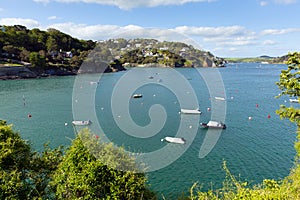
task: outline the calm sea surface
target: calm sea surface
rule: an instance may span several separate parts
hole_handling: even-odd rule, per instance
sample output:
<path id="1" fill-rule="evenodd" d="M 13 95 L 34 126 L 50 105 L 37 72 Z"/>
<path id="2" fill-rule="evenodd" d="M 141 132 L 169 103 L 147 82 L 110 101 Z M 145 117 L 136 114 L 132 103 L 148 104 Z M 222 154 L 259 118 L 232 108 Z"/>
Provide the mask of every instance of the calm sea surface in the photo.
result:
<path id="1" fill-rule="evenodd" d="M 258 183 L 267 178 L 279 179 L 287 176 L 292 166 L 295 153 L 293 146 L 295 138 L 295 126 L 285 120 L 280 120 L 275 111 L 281 103 L 289 105 L 288 98 L 273 98 L 280 93 L 275 83 L 279 78 L 280 71 L 287 66 L 278 65 L 239 63 L 241 64 L 230 64 L 225 68 L 218 69 L 225 90 L 217 95 L 226 98 L 226 111 L 216 115 L 225 115 L 226 130 L 222 131 L 211 151 L 203 158 L 199 158 L 199 150 L 208 131 L 194 125 L 195 119 L 198 126 L 200 122 L 206 122 L 211 119 L 212 115 L 208 108 L 214 109 L 212 102 L 216 100 L 210 95 L 211 89 L 218 92 L 220 84 L 210 85 L 205 81 L 203 75 L 213 69 L 134 69 L 127 78 L 128 71 L 101 75 L 85 75 L 84 82 L 74 85 L 76 77 L 57 77 L 40 79 L 0 81 L 0 118 L 4 119 L 13 124 L 13 129 L 19 131 L 22 137 L 30 142 L 36 150 L 43 150 L 43 144 L 49 142 L 51 147 L 56 147 L 60 145 L 68 146 L 74 135 L 74 130 L 71 124 L 75 105 L 93 106 L 93 109 L 83 109 L 83 116 L 91 116 L 90 110 L 93 110 L 101 128 L 106 137 L 118 145 L 126 147 L 130 152 L 139 152 L 150 153 L 166 146 L 160 139 L 166 136 L 175 136 L 181 126 L 186 127 L 186 133 L 194 131 L 195 137 L 188 141 L 188 147 L 184 153 L 163 168 L 147 173 L 150 185 L 155 190 L 167 197 L 171 198 L 187 191 L 194 182 L 198 182 L 204 189 L 220 187 L 225 176 L 222 166 L 223 159 L 227 161 L 228 167 L 233 174 L 252 183 Z M 202 113 L 200 117 L 179 115 L 180 107 L 195 106 L 193 94 Z M 146 130 L 148 125 L 149 130 L 156 132 L 150 137 L 138 137 L 128 134 L 128 130 Z M 72 94 L 82 92 L 94 91 L 92 105 L 89 100 L 80 99 Z M 144 97 L 137 99 L 129 98 L 135 93 L 141 93 Z M 160 156 L 173 157 L 170 151 L 165 155 Z M 209 77 L 213 83 L 215 77 Z M 151 163 L 157 166 L 161 163 Z M 179 148 L 183 148 L 178 145 L 172 144 Z M 137 129 L 144 126 L 146 129 Z M 91 128 L 97 124 L 93 123 Z"/>

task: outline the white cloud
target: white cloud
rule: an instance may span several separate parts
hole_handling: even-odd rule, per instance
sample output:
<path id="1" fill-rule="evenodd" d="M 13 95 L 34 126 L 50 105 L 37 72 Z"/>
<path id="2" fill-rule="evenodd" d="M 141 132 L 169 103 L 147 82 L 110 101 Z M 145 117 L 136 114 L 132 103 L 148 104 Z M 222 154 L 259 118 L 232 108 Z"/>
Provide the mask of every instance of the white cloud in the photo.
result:
<path id="1" fill-rule="evenodd" d="M 131 0 L 82 0 L 33 0 L 33 1 L 41 3 L 48 3 L 52 1 L 54 1 L 64 3 L 74 3 L 76 2 L 93 3 L 105 5 L 111 5 L 116 6 L 122 9 L 126 10 L 138 7 L 154 7 L 158 6 L 175 5 L 181 5 L 186 3 L 195 2 L 211 2 L 216 0 L 135 0 L 137 1 Z"/>
<path id="2" fill-rule="evenodd" d="M 243 27 L 239 26 L 215 27 L 197 27 L 179 26 L 181 27 L 176 27 L 174 30 L 180 33 L 191 35 L 196 35 L 209 38 L 213 37 L 217 37 L 236 36 L 243 35 L 248 31 Z"/>
<path id="3" fill-rule="evenodd" d="M 39 27 L 39 22 L 33 19 L 17 18 L 1 18 L 0 20 L 0 24 L 3 25 L 9 25 L 7 26 L 16 25 L 21 25 L 25 26 L 30 29 L 33 28 L 35 28 Z"/>
<path id="4" fill-rule="evenodd" d="M 268 3 L 265 1 L 261 1 L 260 4 L 260 6 L 266 6 Z"/>
<path id="5" fill-rule="evenodd" d="M 277 43 L 272 40 L 265 40 L 265 42 L 264 40 L 262 44 L 265 45 L 273 45 Z"/>
<path id="6" fill-rule="evenodd" d="M 274 0 L 275 3 L 280 4 L 292 4 L 297 3 L 297 0 Z"/>
<path id="7" fill-rule="evenodd" d="M 57 19 L 57 16 L 50 16 L 46 19 L 50 20 L 54 20 Z"/>
<path id="8" fill-rule="evenodd" d="M 286 29 L 267 29 L 262 31 L 261 34 L 262 35 L 278 35 L 291 33 L 296 32 L 300 32 L 300 28 L 290 28 Z"/>
<path id="9" fill-rule="evenodd" d="M 34 2 L 43 3 L 49 3 L 51 1 L 49 0 L 33 0 Z"/>

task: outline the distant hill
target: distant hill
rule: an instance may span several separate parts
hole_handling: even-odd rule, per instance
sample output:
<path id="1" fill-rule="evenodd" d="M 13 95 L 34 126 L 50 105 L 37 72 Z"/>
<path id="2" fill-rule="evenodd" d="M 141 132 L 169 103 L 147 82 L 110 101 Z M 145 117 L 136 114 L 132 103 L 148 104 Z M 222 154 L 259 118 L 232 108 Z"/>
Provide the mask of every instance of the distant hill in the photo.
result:
<path id="1" fill-rule="evenodd" d="M 157 66 L 180 67 L 223 67 L 225 64 L 225 60 L 212 55 L 210 52 L 202 51 L 184 43 L 178 42 L 159 41 L 154 39 L 131 39 L 127 40 L 123 38 L 119 38 L 117 39 L 111 39 L 97 42 L 97 45 L 94 50 L 90 53 L 90 57 L 93 61 L 91 62 L 100 63 L 107 62 L 113 71 L 116 69 L 121 70 L 120 65 L 124 67 L 147 66 L 154 66 L 148 64 L 160 64 Z M 87 69 L 89 72 L 90 68 Z"/>
<path id="2" fill-rule="evenodd" d="M 286 55 L 278 57 L 272 57 L 265 55 L 257 57 L 241 58 L 223 58 L 228 62 L 234 63 L 239 62 L 251 62 L 264 63 L 268 63 L 273 64 L 278 63 L 282 64 L 286 62 L 288 58 L 288 56 Z"/>

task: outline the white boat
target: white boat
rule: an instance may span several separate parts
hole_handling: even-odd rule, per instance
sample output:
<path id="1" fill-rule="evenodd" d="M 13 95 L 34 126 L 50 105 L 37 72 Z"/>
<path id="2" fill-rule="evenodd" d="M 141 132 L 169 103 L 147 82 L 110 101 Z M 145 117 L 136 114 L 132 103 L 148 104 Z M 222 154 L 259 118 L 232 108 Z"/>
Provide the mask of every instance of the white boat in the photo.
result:
<path id="1" fill-rule="evenodd" d="M 226 125 L 224 123 L 215 121 L 210 121 L 207 123 L 200 123 L 201 126 L 205 128 L 217 128 L 226 129 Z"/>
<path id="2" fill-rule="evenodd" d="M 135 94 L 131 97 L 134 98 L 141 98 L 142 96 L 142 94 Z"/>
<path id="3" fill-rule="evenodd" d="M 201 114 L 201 111 L 198 109 L 181 109 L 180 113 L 181 112 L 183 114 Z"/>
<path id="4" fill-rule="evenodd" d="M 184 138 L 170 137 L 166 137 L 160 140 L 162 141 L 166 141 L 171 143 L 184 144 L 186 143 L 184 142 L 186 142 Z"/>
<path id="5" fill-rule="evenodd" d="M 223 97 L 215 97 L 216 100 L 220 100 L 225 101 L 225 98 Z"/>
<path id="6" fill-rule="evenodd" d="M 292 103 L 299 103 L 299 100 L 297 99 L 290 99 L 288 100 Z"/>
<path id="7" fill-rule="evenodd" d="M 89 120 L 80 120 L 82 121 L 78 120 L 76 120 L 71 122 L 73 123 L 71 124 L 81 126 L 90 125 L 92 122 Z"/>

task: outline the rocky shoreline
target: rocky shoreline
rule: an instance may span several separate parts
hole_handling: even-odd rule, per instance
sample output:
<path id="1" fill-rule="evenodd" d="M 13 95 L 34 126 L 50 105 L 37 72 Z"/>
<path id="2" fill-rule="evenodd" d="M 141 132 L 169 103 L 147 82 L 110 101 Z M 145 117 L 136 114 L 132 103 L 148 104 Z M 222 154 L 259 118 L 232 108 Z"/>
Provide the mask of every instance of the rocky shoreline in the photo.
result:
<path id="1" fill-rule="evenodd" d="M 41 71 L 37 69 L 31 69 L 27 67 L 23 66 L 0 66 L 0 80 L 20 79 L 26 79 L 37 78 L 53 76 L 59 76 L 76 75 L 76 73 L 68 71 L 66 71 L 58 69 L 54 69 L 43 71 Z"/>

